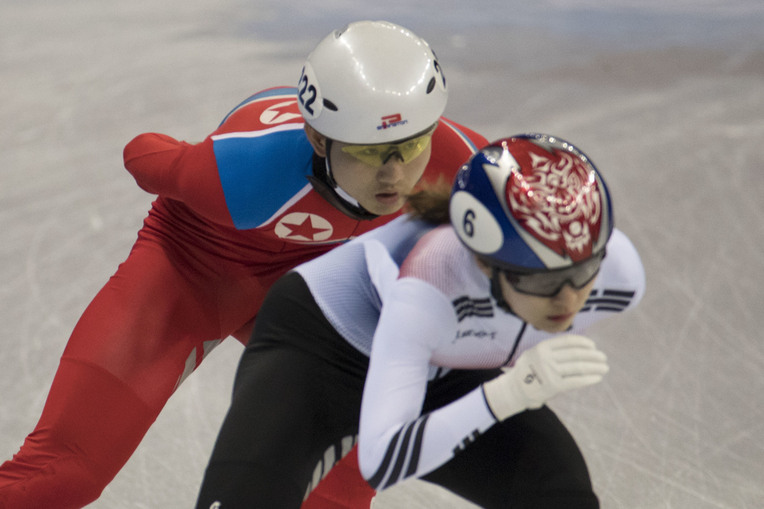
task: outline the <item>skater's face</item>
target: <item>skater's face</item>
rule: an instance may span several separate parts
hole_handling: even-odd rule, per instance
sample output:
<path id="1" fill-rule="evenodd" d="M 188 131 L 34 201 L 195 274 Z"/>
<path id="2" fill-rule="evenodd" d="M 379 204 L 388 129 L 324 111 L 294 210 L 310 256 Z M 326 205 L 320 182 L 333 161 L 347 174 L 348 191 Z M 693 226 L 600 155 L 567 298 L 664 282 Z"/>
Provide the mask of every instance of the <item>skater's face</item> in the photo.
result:
<path id="1" fill-rule="evenodd" d="M 569 329 L 577 313 L 582 309 L 590 294 L 596 279 L 593 279 L 584 286 L 578 289 L 574 288 L 569 284 L 565 284 L 556 294 L 548 297 L 537 296 L 519 292 L 510 284 L 505 275 L 501 274 L 500 279 L 501 287 L 505 300 L 515 314 L 538 330 L 549 332 L 563 332 Z"/>
<path id="2" fill-rule="evenodd" d="M 422 176 L 429 161 L 431 153 L 430 132 L 420 137 L 397 144 L 363 146 L 347 144 L 337 141 L 331 141 L 329 158 L 332 176 L 339 187 L 357 201 L 366 210 L 377 215 L 385 215 L 395 213 L 402 208 L 408 196 Z M 322 143 L 313 143 L 319 156 L 327 156 L 325 138 Z"/>
<path id="3" fill-rule="evenodd" d="M 550 295 L 543 296 L 526 293 L 530 285 L 526 284 L 525 292 L 519 291 L 509 280 L 505 272 L 499 272 L 499 279 L 502 296 L 514 314 L 538 330 L 549 332 L 564 332 L 570 328 L 575 317 L 585 304 L 595 283 L 601 257 L 591 262 L 597 264 L 596 270 L 589 267 L 585 267 L 591 274 L 580 275 L 581 281 L 577 288 L 569 281 L 565 282 Z M 492 269 L 478 260 L 478 265 L 481 270 L 488 278 L 492 277 Z M 543 283 L 534 290 L 545 289 Z M 571 279 L 577 281 L 577 275 Z"/>

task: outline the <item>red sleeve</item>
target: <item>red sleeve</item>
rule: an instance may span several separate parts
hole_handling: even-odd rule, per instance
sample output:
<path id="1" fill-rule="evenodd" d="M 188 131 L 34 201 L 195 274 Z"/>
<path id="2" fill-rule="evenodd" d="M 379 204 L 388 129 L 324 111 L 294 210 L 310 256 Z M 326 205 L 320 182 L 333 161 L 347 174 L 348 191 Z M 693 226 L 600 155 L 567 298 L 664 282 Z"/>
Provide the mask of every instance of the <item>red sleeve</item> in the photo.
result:
<path id="1" fill-rule="evenodd" d="M 211 137 L 198 144 L 190 144 L 162 134 L 146 133 L 138 136 L 127 144 L 123 154 L 125 166 L 142 189 L 150 193 L 182 202 L 198 213 L 215 222 L 227 225 L 233 225 L 226 203 L 219 177 Z"/>
<path id="2" fill-rule="evenodd" d="M 488 144 L 488 139 L 470 129 L 448 119 L 442 118 L 432 138 L 432 154 L 422 181 L 429 183 L 437 183 L 439 179 L 445 179 L 448 184 L 452 182 L 458 170 L 475 152 Z"/>
<path id="3" fill-rule="evenodd" d="M 468 138 L 472 141 L 475 146 L 475 150 L 479 150 L 489 144 L 489 141 L 485 137 L 473 130 L 461 124 L 457 123 L 452 120 L 444 118 L 443 119 L 463 133 Z"/>

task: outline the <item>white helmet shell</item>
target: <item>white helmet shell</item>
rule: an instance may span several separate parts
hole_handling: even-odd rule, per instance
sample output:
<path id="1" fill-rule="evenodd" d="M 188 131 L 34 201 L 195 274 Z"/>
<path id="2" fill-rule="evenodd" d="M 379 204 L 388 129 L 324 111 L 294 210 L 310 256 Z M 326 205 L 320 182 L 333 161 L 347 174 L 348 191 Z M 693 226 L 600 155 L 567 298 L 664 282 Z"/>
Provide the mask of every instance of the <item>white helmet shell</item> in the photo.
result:
<path id="1" fill-rule="evenodd" d="M 331 139 L 352 144 L 371 144 L 395 142 L 423 132 L 437 121 L 445 109 L 447 98 L 446 82 L 435 55 L 427 43 L 406 28 L 384 21 L 361 21 L 350 24 L 343 29 L 332 32 L 317 45 L 306 60 L 298 86 L 298 102 L 300 111 L 308 124 L 321 134 Z"/>

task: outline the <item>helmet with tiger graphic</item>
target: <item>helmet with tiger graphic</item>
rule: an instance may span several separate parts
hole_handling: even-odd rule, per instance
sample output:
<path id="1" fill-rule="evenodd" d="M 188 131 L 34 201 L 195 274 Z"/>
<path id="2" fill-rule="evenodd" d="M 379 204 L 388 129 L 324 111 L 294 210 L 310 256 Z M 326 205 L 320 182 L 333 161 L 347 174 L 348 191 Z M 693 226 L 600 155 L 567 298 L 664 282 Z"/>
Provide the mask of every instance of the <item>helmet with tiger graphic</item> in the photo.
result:
<path id="1" fill-rule="evenodd" d="M 452 191 L 450 206 L 451 223 L 463 244 L 488 266 L 508 273 L 523 274 L 564 271 L 590 263 L 593 271 L 597 270 L 613 228 L 613 213 L 610 195 L 604 180 L 588 156 L 569 142 L 548 134 L 522 134 L 498 140 L 477 152 L 458 172 Z"/>

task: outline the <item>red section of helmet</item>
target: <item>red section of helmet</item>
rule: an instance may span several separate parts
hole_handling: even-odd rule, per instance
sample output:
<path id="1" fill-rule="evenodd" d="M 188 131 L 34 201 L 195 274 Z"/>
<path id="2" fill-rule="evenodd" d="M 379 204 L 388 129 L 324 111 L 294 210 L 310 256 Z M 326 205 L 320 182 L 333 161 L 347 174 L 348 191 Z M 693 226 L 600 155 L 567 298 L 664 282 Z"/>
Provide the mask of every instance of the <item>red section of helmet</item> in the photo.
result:
<path id="1" fill-rule="evenodd" d="M 506 200 L 512 215 L 528 233 L 561 256 L 568 256 L 574 262 L 584 260 L 592 256 L 592 248 L 599 236 L 602 216 L 602 201 L 594 170 L 576 154 L 560 148 L 542 146 L 529 139 L 515 139 L 505 145 L 520 166 L 520 171 L 512 173 L 506 189 Z"/>

